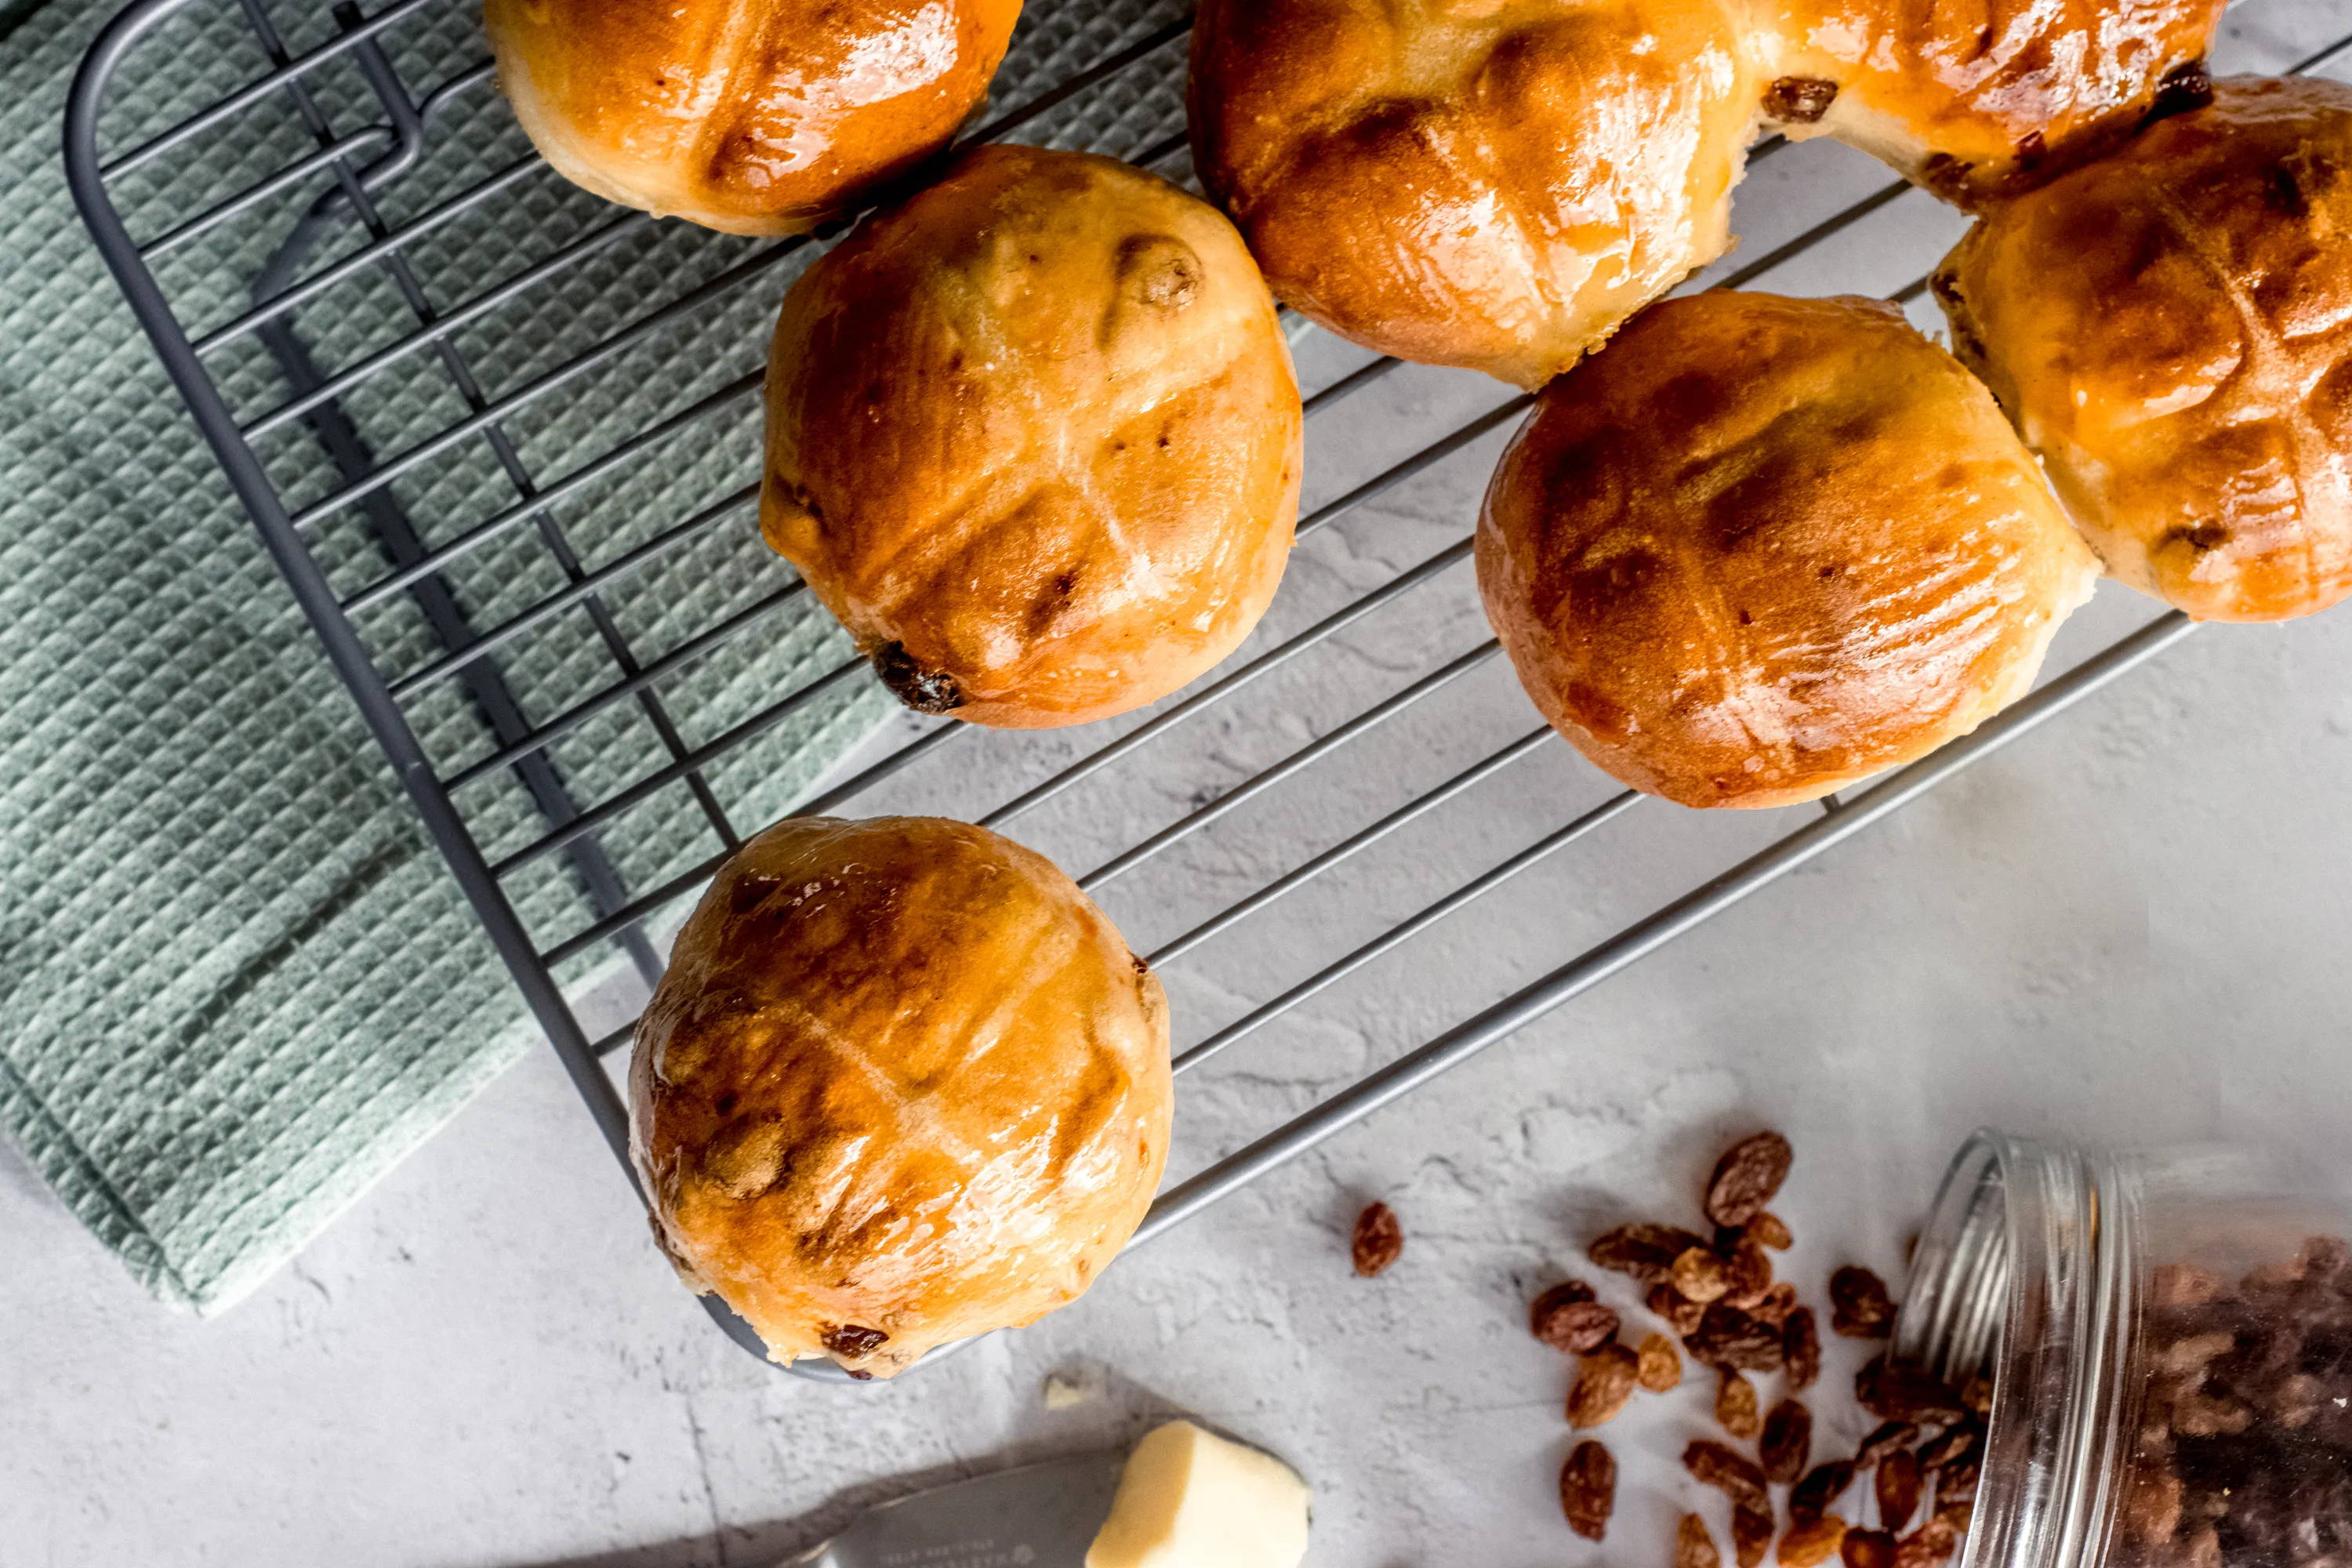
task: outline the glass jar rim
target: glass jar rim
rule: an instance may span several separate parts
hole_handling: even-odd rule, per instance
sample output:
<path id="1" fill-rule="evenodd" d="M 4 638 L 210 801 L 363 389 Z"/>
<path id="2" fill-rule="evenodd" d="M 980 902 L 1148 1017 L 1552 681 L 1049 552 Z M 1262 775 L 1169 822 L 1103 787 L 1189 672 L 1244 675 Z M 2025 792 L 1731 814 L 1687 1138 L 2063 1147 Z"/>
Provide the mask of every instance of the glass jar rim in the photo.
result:
<path id="1" fill-rule="evenodd" d="M 1980 1128 L 1965 1142 L 1948 1170 L 1919 1239 L 1890 1354 L 1925 1365 L 1956 1388 L 1990 1372 L 1992 1386 L 1978 1490 L 1958 1568 L 2090 1568 L 2105 1556 L 2123 1435 L 2124 1365 L 2134 1307 L 2130 1249 L 2136 1201 L 2125 1164 L 2084 1152 Z"/>

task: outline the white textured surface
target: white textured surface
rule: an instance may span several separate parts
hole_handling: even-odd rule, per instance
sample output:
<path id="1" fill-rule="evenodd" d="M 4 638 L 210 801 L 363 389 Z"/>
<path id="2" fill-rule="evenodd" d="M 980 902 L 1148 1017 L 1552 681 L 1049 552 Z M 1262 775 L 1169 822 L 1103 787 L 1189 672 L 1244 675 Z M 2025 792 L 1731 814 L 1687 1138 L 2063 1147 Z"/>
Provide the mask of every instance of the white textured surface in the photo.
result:
<path id="1" fill-rule="evenodd" d="M 2240 1134 L 2341 1159 L 2352 931 L 2352 611 L 2283 629 L 2214 628 L 1820 863 L 1117 1268 L 1080 1306 L 898 1384 L 843 1391 L 782 1377 L 724 1343 L 653 1253 L 624 1183 L 549 1057 L 533 1055 L 239 1311 L 203 1323 L 156 1309 L 0 1147 L 0 1564 L 607 1564 L 618 1568 L 763 1562 L 824 1534 L 862 1503 L 997 1463 L 1127 1439 L 1171 1413 L 1189 1412 L 1283 1453 L 1317 1484 L 1317 1568 L 1509 1568 L 1665 1560 L 1673 1514 L 1697 1499 L 1667 1461 L 1706 1412 L 1704 1386 L 1642 1403 L 1605 1434 L 1629 1469 L 1609 1547 L 1574 1542 L 1553 1502 L 1567 1368 L 1524 1333 L 1524 1300 L 1622 1217 L 1685 1218 L 1717 1147 L 1759 1123 L 1785 1129 L 1800 1153 L 1782 1212 L 1800 1237 L 1786 1269 L 1817 1302 L 1829 1268 L 1858 1259 L 1892 1276 L 1944 1157 L 1975 1122 L 2116 1141 Z M 1704 820 L 1651 805 L 1188 1081 L 1177 1161 L 1192 1168 L 1455 1020 L 1803 816 Z M 1244 934 L 1207 947 L 1168 974 L 1184 1039 L 1194 1039 L 1601 793 L 1589 769 L 1555 749 Z M 1475 718 L 1489 748 L 1532 717 L 1492 667 L 1383 742 L 1117 887 L 1110 906 L 1149 944 L 1297 858 L 1280 847 L 1329 817 L 1357 824 L 1477 755 L 1447 743 Z M 1276 620 L 1290 629 L 1462 534 L 1497 443 L 1490 439 L 1305 546 Z M 1348 405 L 1309 481 L 1328 497 L 1492 395 L 1474 380 L 1414 375 Z M 1482 636 L 1460 583 L 1402 622 L 1367 629 L 1285 696 L 1293 713 L 1352 712 L 1367 700 L 1347 672 L 1391 670 L 1408 635 L 1455 650 Z M 1130 779 L 1015 828 L 1079 866 L 1167 820 L 1186 803 Z M 1183 753 L 1197 776 L 1234 781 L 1330 727 L 1204 722 Z M 2257 0 L 2232 47 L 2241 61 L 2278 62 L 2341 16 L 2337 0 Z M 1348 1271 L 1347 1222 L 1374 1194 L 1398 1208 L 1409 1239 L 1402 1262 L 1375 1282 Z M 2108 587 L 2061 647 L 2074 658 L 2148 616 L 2147 603 Z M 1771 165 L 1777 179 L 1878 178 L 1832 148 L 1803 148 Z M 874 805 L 941 808 L 971 779 L 953 769 Z M 1100 1395 L 1049 1412 L 1039 1389 L 1057 1371 Z M 1822 1398 L 1824 1445 L 1859 1435 L 1850 1405 Z M 1868 270 L 1867 232 L 1838 258 Z M 1826 1391 L 1853 1360 L 1835 1346 Z"/>

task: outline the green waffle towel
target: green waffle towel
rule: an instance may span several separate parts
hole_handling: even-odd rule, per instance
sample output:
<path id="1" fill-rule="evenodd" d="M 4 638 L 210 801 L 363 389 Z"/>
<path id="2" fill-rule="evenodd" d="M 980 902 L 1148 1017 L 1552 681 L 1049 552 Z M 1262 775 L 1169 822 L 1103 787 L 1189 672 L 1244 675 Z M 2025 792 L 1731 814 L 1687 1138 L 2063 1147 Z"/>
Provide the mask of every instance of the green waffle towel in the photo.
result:
<path id="1" fill-rule="evenodd" d="M 89 243 L 64 187 L 58 129 L 70 73 L 116 0 L 0 3 L 0 1123 L 71 1208 L 158 1298 L 204 1312 L 236 1302 L 536 1038 L 509 984 Z M 199 5 L 125 86 L 133 136 L 215 99 L 256 73 L 235 5 Z M 756 828 L 866 732 L 882 706 L 864 681 L 803 710 L 718 784 Z M 659 647 L 777 584 L 746 519 L 720 542 L 643 578 L 630 629 Z M 756 647 L 688 692 L 702 737 L 843 656 L 837 631 L 803 597 L 770 617 Z M 194 212 L 314 144 L 281 127 L 204 139 L 158 174 L 137 232 L 158 232 L 157 211 Z M 524 711 L 541 719 L 614 677 L 607 652 L 572 626 L 500 654 Z M 232 314 L 283 226 L 259 222 L 176 260 L 167 281 L 184 319 Z M 585 727 L 560 760 L 576 798 L 600 801 L 663 761 L 639 723 Z M 660 498 L 739 487 L 756 468 L 756 409 L 667 460 Z M 739 374 L 774 305 L 772 288 L 712 326 L 714 348 L 682 345 L 677 380 L 641 387 L 655 404 L 692 395 L 696 373 Z M 636 889 L 711 853 L 709 829 L 658 802 L 617 860 Z M 509 499 L 496 469 L 473 458 L 406 494 L 431 540 Z M 551 472 L 614 439 L 614 405 L 585 397 L 538 411 L 526 452 Z M 365 411 L 376 451 L 401 450 L 451 418 L 423 369 Z M 469 5 L 453 2 L 404 31 L 403 66 L 459 69 L 483 53 Z M 698 240 L 680 234 L 605 279 L 606 314 L 583 308 L 572 327 L 626 321 Z M 628 539 L 655 501 L 623 489 L 573 521 L 590 565 Z M 447 178 L 479 177 L 520 145 L 488 91 Z M 437 761 L 487 745 L 473 712 L 455 695 L 419 706 L 415 721 Z M 487 626 L 548 591 L 524 538 L 478 558 L 512 585 L 512 602 L 468 605 Z M 344 298 L 304 321 L 330 370 L 364 352 L 367 314 Z M 580 897 L 554 863 L 514 894 L 537 929 L 578 929 Z M 560 352 L 554 328 L 522 320 L 487 322 L 470 342 L 488 359 Z M 520 843 L 541 827 L 518 793 L 481 807 L 487 837 Z M 231 358 L 247 410 L 284 398 L 266 364 Z M 378 651 L 395 668 L 437 652 L 395 617 Z M 365 580 L 368 542 L 358 533 L 320 546 L 346 582 Z M 576 193 L 549 191 L 530 211 L 577 211 Z M 300 462 L 299 425 L 274 461 Z M 321 247 L 331 257 L 358 243 L 346 230 Z"/>

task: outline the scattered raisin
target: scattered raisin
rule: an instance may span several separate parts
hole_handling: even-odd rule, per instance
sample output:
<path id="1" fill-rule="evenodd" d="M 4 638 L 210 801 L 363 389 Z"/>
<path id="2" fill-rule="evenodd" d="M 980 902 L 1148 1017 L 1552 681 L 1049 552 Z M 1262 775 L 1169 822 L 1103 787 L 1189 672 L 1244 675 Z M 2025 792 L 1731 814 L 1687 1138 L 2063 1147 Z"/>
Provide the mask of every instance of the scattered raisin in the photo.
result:
<path id="1" fill-rule="evenodd" d="M 1908 1524 L 1918 1506 L 1922 1485 L 1922 1471 L 1918 1457 L 1909 1449 L 1898 1448 L 1887 1453 L 1877 1467 L 1874 1483 L 1881 1526 L 1889 1531 L 1900 1531 Z"/>
<path id="2" fill-rule="evenodd" d="M 1644 1304 L 1654 1314 L 1665 1320 L 1677 1335 L 1686 1339 L 1697 1329 L 1706 1310 L 1706 1303 L 1694 1302 L 1683 1297 L 1670 1284 L 1661 1283 L 1652 1287 L 1645 1296 Z"/>
<path id="3" fill-rule="evenodd" d="M 850 1324 L 830 1326 L 821 1333 L 820 1342 L 825 1350 L 838 1355 L 857 1358 L 864 1358 L 887 1342 L 889 1336 L 886 1331 L 876 1328 Z"/>
<path id="4" fill-rule="evenodd" d="M 1804 1392 L 1817 1381 L 1821 1369 L 1821 1349 L 1814 1315 L 1811 1309 L 1801 1307 L 1790 1312 L 1782 1327 L 1781 1335 L 1788 1389 L 1793 1393 Z"/>
<path id="5" fill-rule="evenodd" d="M 1611 1342 L 1581 1359 L 1580 1371 L 1567 1399 L 1566 1414 L 1570 1426 L 1580 1429 L 1595 1427 L 1612 1419 L 1622 1411 L 1636 1386 L 1639 1364 L 1634 1352 L 1621 1344 Z"/>
<path id="6" fill-rule="evenodd" d="M 1732 1436 L 1745 1440 L 1758 1436 L 1762 1427 L 1755 1385 L 1737 1371 L 1726 1369 L 1722 1372 L 1715 1405 L 1716 1419 Z"/>
<path id="7" fill-rule="evenodd" d="M 1695 1358 L 1709 1365 L 1766 1372 L 1778 1370 L 1785 1363 L 1784 1331 L 1720 1301 L 1706 1306 L 1696 1328 L 1685 1337 L 1686 1345 Z"/>
<path id="8" fill-rule="evenodd" d="M 1792 1484 L 1801 1477 L 1810 1458 L 1812 1421 L 1809 1407 L 1795 1399 L 1784 1399 L 1776 1405 L 1763 1422 L 1759 1449 L 1762 1469 L 1769 1480 L 1781 1484 Z"/>
<path id="9" fill-rule="evenodd" d="M 1980 1469 L 1980 1454 L 1973 1454 L 1947 1465 L 1935 1473 L 1937 1484 L 1936 1501 L 1938 1512 L 1955 1504 L 1971 1504 L 1976 1494 Z"/>
<path id="10" fill-rule="evenodd" d="M 2184 62 L 2170 68 L 2160 80 L 2147 116 L 2150 121 L 2203 108 L 2211 102 L 2213 96 L 2212 83 L 2205 62 L 2200 59 Z"/>
<path id="11" fill-rule="evenodd" d="M 2313 1237 L 2305 1238 L 2294 1258 L 2260 1264 L 2247 1271 L 2240 1282 L 2239 1291 L 2249 1299 L 2296 1294 L 2294 1286 L 2326 1284 L 2346 1268 L 2345 1243 L 2337 1238 Z"/>
<path id="12" fill-rule="evenodd" d="M 2168 1543 L 2178 1531 L 2183 1510 L 2183 1485 L 2176 1470 L 2152 1468 L 2144 1464 L 2133 1473 L 2126 1491 L 2122 1512 L 2126 1537 L 2139 1546 L 2155 1546 Z"/>
<path id="13" fill-rule="evenodd" d="M 1822 119 L 1837 95 L 1837 83 L 1821 79 L 1785 76 L 1772 80 L 1764 90 L 1763 110 L 1772 119 L 1786 123 L 1811 124 Z"/>
<path id="14" fill-rule="evenodd" d="M 928 714 L 946 713 L 962 705 L 963 698 L 951 674 L 922 666 L 906 648 L 902 642 L 891 641 L 875 648 L 869 659 L 880 680 L 901 702 L 913 710 Z"/>
<path id="15" fill-rule="evenodd" d="M 1917 1530 L 1904 1537 L 1898 1544 L 1895 1561 L 1896 1568 L 1932 1568 L 1948 1560 L 1957 1549 L 1958 1539 L 1958 1533 L 1948 1521 L 1932 1517 Z"/>
<path id="16" fill-rule="evenodd" d="M 1755 1464 L 1724 1445 L 1706 1439 L 1691 1441 L 1683 1454 L 1683 1465 L 1695 1479 L 1728 1495 L 1737 1506 L 1769 1512 L 1770 1500 L 1765 1475 Z"/>
<path id="17" fill-rule="evenodd" d="M 728 900 L 731 911 L 740 916 L 749 915 L 758 909 L 783 885 L 777 878 L 747 871 L 735 879 L 730 889 Z M 721 1094 L 716 1107 L 721 1116 L 730 1115 L 734 1108 L 734 1095 Z"/>
<path id="18" fill-rule="evenodd" d="M 1895 1308 L 1884 1282 L 1871 1269 L 1849 1265 L 1833 1272 L 1829 1284 L 1834 1331 L 1843 1336 L 1859 1338 L 1882 1338 L 1892 1332 Z"/>
<path id="19" fill-rule="evenodd" d="M 1673 1342 L 1665 1335 L 1654 1332 L 1645 1336 L 1637 1346 L 1637 1381 L 1641 1387 L 1654 1393 L 1669 1392 L 1679 1386 L 1682 1376 L 1681 1358 Z"/>
<path id="20" fill-rule="evenodd" d="M 1613 1507 L 1617 1468 L 1612 1455 L 1599 1442 L 1589 1440 L 1579 1443 L 1569 1454 L 1559 1478 L 1562 1509 L 1571 1530 L 1580 1536 L 1597 1542 L 1603 1540 Z"/>
<path id="21" fill-rule="evenodd" d="M 1630 1224 L 1613 1229 L 1595 1240 L 1587 1250 L 1592 1262 L 1601 1268 L 1630 1275 L 1642 1283 L 1654 1285 L 1666 1281 L 1675 1260 L 1690 1248 L 1706 1247 L 1706 1239 L 1690 1231 L 1664 1225 Z"/>
<path id="22" fill-rule="evenodd" d="M 1707 1218 L 1718 1226 L 1745 1226 L 1778 1192 L 1791 1167 L 1792 1152 L 1787 1139 L 1776 1131 L 1758 1132 L 1732 1146 L 1719 1159 L 1709 1179 L 1703 1207 Z"/>
<path id="23" fill-rule="evenodd" d="M 1355 1221 L 1351 1245 L 1353 1267 L 1358 1276 L 1375 1277 L 1391 1266 L 1400 1256 L 1403 1242 L 1401 1226 L 1391 1208 L 1377 1201 L 1364 1207 Z"/>
<path id="24" fill-rule="evenodd" d="M 1840 1552 L 1846 1568 L 1893 1568 L 1898 1546 L 1895 1536 L 1891 1531 L 1884 1529 L 1849 1529 L 1843 1534 L 1840 1543 Z"/>
<path id="25" fill-rule="evenodd" d="M 2352 1242 L 2333 1236 L 2314 1236 L 2305 1238 L 2296 1259 L 2301 1266 L 2300 1282 L 2315 1284 L 2338 1283 L 2352 1268 Z M 2306 151 L 2299 156 L 2306 163 L 2324 162 L 2318 154 Z"/>
<path id="26" fill-rule="evenodd" d="M 2282 1426 L 2291 1430 L 2306 1426 L 2319 1413 L 2324 1386 L 2321 1380 L 2308 1373 L 2294 1373 L 2283 1380 L 2276 1394 L 2273 1414 Z"/>
<path id="27" fill-rule="evenodd" d="M 1881 1355 L 1869 1362 L 1855 1377 L 1855 1396 L 1864 1409 L 1885 1420 L 1905 1420 L 1940 1425 L 1958 1420 L 1965 1413 L 1957 1394 L 1924 1369 Z"/>
<path id="28" fill-rule="evenodd" d="M 2200 1382 L 2210 1363 L 2238 1346 L 2238 1334 L 2225 1330 L 2206 1333 L 2193 1333 L 2152 1348 L 2148 1360 L 2157 1373 L 2178 1377 L 2195 1373 Z"/>
<path id="29" fill-rule="evenodd" d="M 1774 1284 L 1749 1310 L 1751 1316 L 1778 1327 L 1784 1326 L 1790 1315 L 1797 1309 L 1798 1300 L 1794 1286 L 1784 1281 Z"/>
<path id="30" fill-rule="evenodd" d="M 1119 273 L 1139 300 L 1152 307 L 1172 312 L 1188 307 L 1200 289 L 1202 265 L 1198 257 L 1181 241 L 1168 236 L 1132 236 L 1120 246 L 1118 257 Z"/>
<path id="31" fill-rule="evenodd" d="M 1792 1487 L 1787 1508 L 1792 1520 L 1817 1518 L 1826 1513 L 1850 1486 L 1855 1475 L 1854 1464 L 1846 1460 L 1832 1460 L 1815 1467 Z"/>
<path id="32" fill-rule="evenodd" d="M 1930 153 L 1922 165 L 1918 182 L 1930 191 L 1946 201 L 1959 205 L 1959 199 L 1967 195 L 1973 164 L 1946 153 Z"/>
<path id="33" fill-rule="evenodd" d="M 2249 1405 L 2235 1399 L 2211 1397 L 2202 1394 L 2193 1393 L 2179 1395 L 2172 1404 L 2171 1423 L 2176 1435 L 2193 1437 L 2234 1436 L 2245 1431 L 2252 1423 L 2254 1412 Z"/>
<path id="34" fill-rule="evenodd" d="M 1835 1514 L 1795 1521 L 1780 1543 L 1778 1557 L 1782 1568 L 1814 1568 L 1838 1552 L 1847 1528 L 1845 1521 Z"/>
<path id="35" fill-rule="evenodd" d="M 1753 1310 L 1775 1287 L 1770 1261 L 1759 1244 L 1743 1237 L 1724 1258 L 1724 1271 L 1727 1284 L 1722 1300 L 1743 1310 Z"/>
<path id="36" fill-rule="evenodd" d="M 1754 1508 L 1743 1503 L 1735 1506 L 1731 1523 L 1737 1568 L 1759 1568 L 1771 1544 L 1776 1527 L 1774 1518 L 1769 1510 Z"/>
<path id="37" fill-rule="evenodd" d="M 2218 1300 L 2230 1289 L 2225 1280 L 2215 1272 L 2194 1265 L 2178 1263 L 2159 1266 L 2151 1272 L 2148 1289 L 2148 1303 L 2151 1308 L 2202 1306 Z"/>
<path id="38" fill-rule="evenodd" d="M 1949 1426 L 1922 1447 L 1919 1451 L 1919 1462 L 1924 1470 L 1937 1470 L 1972 1453 L 1980 1438 L 1979 1430 L 1970 1423 L 1961 1422 Z"/>
<path id="39" fill-rule="evenodd" d="M 1674 1562 L 1674 1568 L 1721 1568 L 1721 1556 L 1703 1519 L 1697 1514 L 1685 1513 L 1677 1525 Z"/>
<path id="40" fill-rule="evenodd" d="M 1713 1301 L 1726 1294 L 1730 1283 L 1724 1259 L 1707 1247 L 1692 1247 L 1675 1258 L 1669 1275 L 1669 1284 L 1684 1300 L 1703 1304 Z"/>
<path id="41" fill-rule="evenodd" d="M 1890 1453 L 1907 1448 L 1918 1436 L 1919 1429 L 1914 1423 L 1891 1419 L 1884 1422 L 1868 1435 L 1858 1447 L 1853 1460 L 1857 1469 L 1868 1469 L 1876 1465 Z"/>
<path id="42" fill-rule="evenodd" d="M 1793 1237 L 1786 1224 L 1775 1215 L 1767 1210 L 1757 1214 L 1746 1226 L 1746 1234 L 1763 1247 L 1776 1250 L 1787 1250 L 1792 1244 Z"/>
<path id="43" fill-rule="evenodd" d="M 1555 1349 L 1567 1353 L 1586 1354 L 1611 1342 L 1618 1333 L 1620 1320 L 1616 1310 L 1594 1300 L 1591 1287 L 1573 1279 L 1550 1288 L 1537 1298 L 1530 1310 L 1530 1329 L 1535 1337 Z"/>

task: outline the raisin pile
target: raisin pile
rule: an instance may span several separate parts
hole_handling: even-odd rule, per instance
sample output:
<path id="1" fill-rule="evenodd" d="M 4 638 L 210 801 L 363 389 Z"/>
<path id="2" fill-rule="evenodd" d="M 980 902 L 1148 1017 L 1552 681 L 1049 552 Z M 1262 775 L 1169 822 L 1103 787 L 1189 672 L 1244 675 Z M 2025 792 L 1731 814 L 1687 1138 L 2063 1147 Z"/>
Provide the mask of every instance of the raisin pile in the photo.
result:
<path id="1" fill-rule="evenodd" d="M 2222 1568 L 2222 1564 L 2321 1563 L 2352 1559 L 2352 1252 L 2341 1237 L 2307 1238 L 2293 1258 L 2256 1268 L 2234 1282 L 2195 1264 L 2171 1264 L 2154 1269 L 2148 1285 L 2140 1361 L 2149 1372 L 2123 1507 L 2123 1527 L 2134 1560 L 2165 1568 Z"/>
<path id="2" fill-rule="evenodd" d="M 1680 1386 L 1685 1355 L 1715 1374 L 1714 1419 L 1734 1444 L 1703 1436 L 1682 1454 L 1687 1471 L 1729 1500 L 1732 1557 L 1738 1568 L 1759 1568 L 1774 1551 L 1784 1568 L 1816 1568 L 1836 1556 L 1846 1568 L 1934 1568 L 1955 1556 L 1972 1509 L 1990 1388 L 1980 1381 L 1960 1391 L 1881 1355 L 1856 1375 L 1855 1399 L 1881 1421 L 1853 1456 L 1812 1463 L 1813 1417 L 1799 1396 L 1817 1383 L 1822 1363 L 1817 1317 L 1790 1283 L 1776 1279 L 1769 1254 L 1791 1245 L 1789 1226 L 1767 1207 L 1789 1175 L 1793 1152 L 1780 1133 L 1764 1131 L 1735 1143 L 1716 1163 L 1701 1205 L 1708 1233 L 1651 1222 L 1622 1226 L 1595 1239 L 1587 1251 L 1593 1264 L 1647 1287 L 1643 1307 L 1667 1326 L 1627 1346 L 1621 1314 L 1583 1280 L 1566 1280 L 1546 1289 L 1530 1306 L 1530 1331 L 1543 1342 L 1580 1359 L 1565 1408 L 1571 1427 L 1589 1430 L 1618 1415 L 1638 1389 L 1661 1394 Z M 1613 1506 L 1617 1465 L 1603 1443 L 1588 1437 L 1572 1448 L 1559 1478 L 1563 1511 L 1576 1534 L 1602 1541 Z M 1866 1268 L 1844 1267 L 1829 1281 L 1832 1329 L 1843 1336 L 1877 1340 L 1891 1334 L 1895 1306 L 1884 1283 Z M 1672 1552 L 1675 1568 L 1721 1568 L 1723 1558 L 1706 1520 L 1694 1513 L 1680 1520 Z M 1780 1373 L 1783 1395 L 1767 1410 L 1752 1374 Z M 2221 1568 L 2219 1563 L 2181 1563 L 2177 1568 Z"/>

